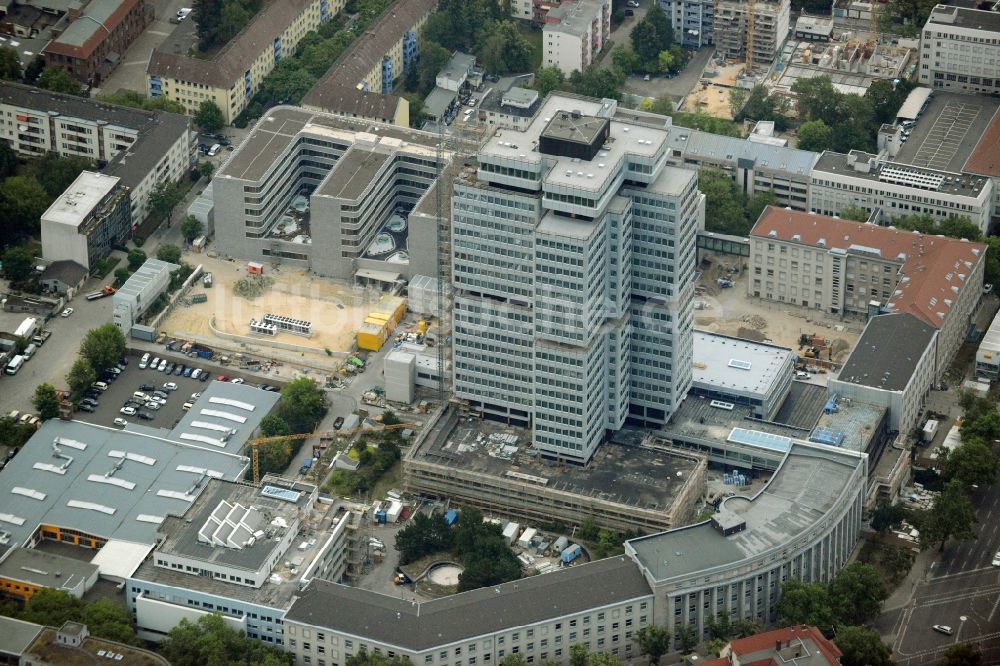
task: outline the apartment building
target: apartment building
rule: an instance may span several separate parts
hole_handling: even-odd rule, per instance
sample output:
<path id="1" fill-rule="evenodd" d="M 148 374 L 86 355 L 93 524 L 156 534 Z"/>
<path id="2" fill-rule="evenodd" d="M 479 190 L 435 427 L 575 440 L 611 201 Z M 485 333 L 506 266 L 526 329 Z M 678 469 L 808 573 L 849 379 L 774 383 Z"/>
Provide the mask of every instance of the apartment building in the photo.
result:
<path id="1" fill-rule="evenodd" d="M 399 0 L 388 8 L 385 13 L 338 58 L 326 73 L 302 99 L 303 108 L 356 118 L 360 118 L 409 127 L 409 106 L 404 98 L 392 94 L 395 85 L 416 62 L 418 55 L 418 35 L 427 19 L 437 6 L 437 0 Z"/>
<path id="2" fill-rule="evenodd" d="M 820 157 L 812 171 L 809 192 L 809 211 L 830 216 L 839 215 L 842 210 L 849 207 L 862 207 L 870 213 L 878 210 L 883 223 L 890 224 L 894 217 L 915 214 L 926 214 L 938 219 L 945 219 L 952 215 L 967 217 L 985 234 L 989 229 L 993 200 L 993 185 L 989 177 L 963 173 L 955 173 L 885 161 L 877 156 L 859 150 L 844 154 L 825 151 Z"/>
<path id="3" fill-rule="evenodd" d="M 112 105 L 100 101 L 56 93 L 11 82 L 0 82 L 0 137 L 22 156 L 35 157 L 50 153 L 71 157 L 82 157 L 95 161 L 103 174 L 119 178 L 131 195 L 131 219 L 139 224 L 147 215 L 149 195 L 158 184 L 177 181 L 186 175 L 191 164 L 192 146 L 189 119 L 177 114 L 146 111 Z"/>
<path id="4" fill-rule="evenodd" d="M 218 248 L 231 256 L 308 268 L 320 275 L 348 279 L 364 269 L 388 282 L 417 275 L 436 275 L 438 264 L 436 222 L 431 218 L 409 216 L 437 179 L 437 137 L 433 134 L 286 106 L 270 109 L 213 178 L 214 224 Z M 383 252 L 375 242 L 392 215 L 410 217 L 402 229 L 391 230 L 392 247 Z M 293 234 L 284 233 L 284 222 L 293 214 L 298 220 Z M 291 208 L 295 198 L 301 198 L 300 211 Z M 451 162 L 451 150 L 444 157 Z"/>
<path id="5" fill-rule="evenodd" d="M 975 9 L 939 4 L 931 11 L 920 37 L 920 59 L 919 80 L 921 84 L 935 88 L 983 94 L 995 94 L 1000 92 L 1000 12 Z"/>
<path id="6" fill-rule="evenodd" d="M 333 666 L 364 652 L 406 659 L 412 663 L 439 666 L 477 666 L 500 663 L 507 655 L 520 654 L 529 662 L 550 661 L 567 664 L 573 645 L 585 645 L 589 651 L 607 653 L 625 660 L 639 656 L 634 634 L 652 622 L 654 598 L 645 579 L 630 559 L 620 556 L 431 601 L 409 601 L 324 581 L 314 581 L 285 615 L 286 649 L 294 655 L 296 665 Z"/>
<path id="7" fill-rule="evenodd" d="M 669 19 L 674 30 L 674 40 L 685 47 L 696 49 L 713 44 L 714 0 L 659 0 L 661 6 Z"/>
<path id="8" fill-rule="evenodd" d="M 783 628 L 738 639 L 731 640 L 720 652 L 720 658 L 703 663 L 707 666 L 735 666 L 742 664 L 763 663 L 768 664 L 795 663 L 808 664 L 808 666 L 840 666 L 842 653 L 835 643 L 825 637 L 819 629 L 813 626 L 798 625 Z"/>
<path id="9" fill-rule="evenodd" d="M 119 178 L 85 170 L 74 181 L 50 206 L 43 214 L 40 221 L 43 256 L 48 261 L 73 261 L 89 271 L 110 254 L 113 248 L 122 244 L 131 235 L 132 223 L 129 190 L 122 185 Z"/>
<path id="10" fill-rule="evenodd" d="M 149 94 L 154 97 L 163 96 L 183 105 L 188 114 L 195 114 L 203 101 L 213 101 L 218 105 L 227 124 L 243 111 L 266 77 L 284 56 L 292 54 L 302 37 L 344 9 L 345 0 L 283 0 L 267 3 L 251 22 L 212 58 L 192 56 L 185 50 L 169 51 L 170 46 L 163 46 L 153 51 L 148 63 L 146 73 Z"/>
<path id="11" fill-rule="evenodd" d="M 86 84 L 97 86 L 115 69 L 121 56 L 154 19 L 154 6 L 146 0 L 90 0 L 82 3 L 68 3 L 68 10 L 59 22 L 52 28 L 54 36 L 40 52 L 47 64 L 65 68 L 77 79 Z"/>
<path id="12" fill-rule="evenodd" d="M 940 236 L 932 236 L 834 218 L 768 207 L 751 232 L 750 275 L 748 295 L 813 308 L 826 312 L 871 316 L 882 313 L 908 313 L 939 332 L 934 354 L 935 376 L 940 376 L 962 343 L 976 312 L 983 288 L 986 245 Z"/>
<path id="13" fill-rule="evenodd" d="M 753 66 L 765 69 L 773 63 L 784 43 L 790 29 L 790 0 L 778 0 L 774 2 L 760 1 L 754 4 L 753 25 L 754 32 L 753 49 Z M 727 59 L 743 61 L 748 59 L 749 3 L 745 0 L 721 0 L 715 3 L 713 22 L 713 38 L 717 51 Z"/>
<path id="14" fill-rule="evenodd" d="M 616 119 L 615 102 L 553 93 L 525 131 L 504 130 L 485 143 L 479 153 L 476 175 L 455 181 L 453 198 L 454 392 L 484 416 L 531 427 L 534 445 L 544 455 L 585 464 L 610 430 L 618 430 L 628 418 L 648 424 L 664 423 L 686 394 L 691 382 L 692 309 L 695 234 L 704 224 L 704 197 L 698 192 L 696 172 L 666 166 L 666 131 Z"/>
<path id="15" fill-rule="evenodd" d="M 611 0 L 577 0 L 573 2 L 564 2 L 548 11 L 543 25 L 543 48 L 542 61 L 544 67 L 557 67 L 567 75 L 575 71 L 582 72 L 592 64 L 602 50 L 610 35 Z"/>
<path id="16" fill-rule="evenodd" d="M 827 582 L 846 564 L 861 532 L 868 465 L 868 455 L 794 440 L 779 467 L 763 489 L 751 497 L 731 497 L 723 500 L 710 520 L 625 542 L 626 554 L 636 562 L 653 591 L 653 623 L 667 628 L 673 638 L 673 649 L 681 648 L 679 629 L 692 626 L 699 640 L 707 637 L 707 623 L 719 615 L 754 620 L 763 625 L 776 621 L 776 604 L 782 584 L 788 577 L 808 582 Z"/>

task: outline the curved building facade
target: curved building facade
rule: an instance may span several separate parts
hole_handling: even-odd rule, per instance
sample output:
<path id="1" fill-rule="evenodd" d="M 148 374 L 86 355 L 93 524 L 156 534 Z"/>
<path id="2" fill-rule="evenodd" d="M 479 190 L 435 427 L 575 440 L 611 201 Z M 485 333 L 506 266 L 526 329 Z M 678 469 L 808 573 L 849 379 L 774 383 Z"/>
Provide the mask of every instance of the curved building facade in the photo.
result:
<path id="1" fill-rule="evenodd" d="M 715 515 L 708 521 L 626 542 L 626 553 L 637 563 L 654 592 L 654 622 L 674 631 L 674 647 L 681 647 L 677 630 L 684 625 L 694 626 L 700 639 L 704 637 L 708 621 L 720 614 L 767 623 L 776 619 L 775 606 L 783 581 L 791 577 L 807 582 L 827 582 L 844 566 L 860 535 L 867 474 L 867 454 L 795 441 L 769 483 L 753 497 L 731 497 L 723 501 Z"/>

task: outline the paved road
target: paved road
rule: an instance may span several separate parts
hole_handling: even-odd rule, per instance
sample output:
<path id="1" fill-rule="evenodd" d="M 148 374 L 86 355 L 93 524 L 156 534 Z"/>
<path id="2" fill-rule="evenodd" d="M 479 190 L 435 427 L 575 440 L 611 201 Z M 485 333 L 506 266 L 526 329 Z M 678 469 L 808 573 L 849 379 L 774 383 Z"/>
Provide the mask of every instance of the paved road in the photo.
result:
<path id="1" fill-rule="evenodd" d="M 645 15 L 654 0 L 639 0 L 640 6 L 639 8 L 626 7 L 624 0 L 622 0 L 621 5 L 622 9 L 633 10 L 634 16 L 626 16 L 623 21 L 617 28 L 613 28 L 610 37 L 613 42 L 613 47 L 620 46 L 631 47 L 631 42 L 630 38 L 632 31 L 638 23 Z M 607 53 L 598 66 L 607 70 L 613 65 L 611 54 Z"/>
<path id="2" fill-rule="evenodd" d="M 626 82 L 625 91 L 631 94 L 644 97 L 661 98 L 666 96 L 678 100 L 684 97 L 697 85 L 703 74 L 705 67 L 714 53 L 713 48 L 704 48 L 694 53 L 686 68 L 672 78 L 661 77 L 654 77 L 649 81 L 644 81 L 641 76 L 630 76 Z"/>
<path id="3" fill-rule="evenodd" d="M 910 602 L 904 607 L 887 612 L 875 623 L 882 636 L 893 637 L 894 658 L 899 666 L 912 666 L 935 663 L 947 648 L 958 642 L 972 642 L 980 644 L 986 658 L 984 663 L 1000 663 L 1000 568 L 991 567 L 991 560 L 1000 547 L 1000 486 L 995 485 L 974 497 L 979 521 L 979 537 L 976 541 L 950 543 L 942 555 L 935 555 L 924 579 L 915 584 Z M 947 625 L 955 629 L 952 636 L 943 635 L 930 629 L 935 624 Z"/>

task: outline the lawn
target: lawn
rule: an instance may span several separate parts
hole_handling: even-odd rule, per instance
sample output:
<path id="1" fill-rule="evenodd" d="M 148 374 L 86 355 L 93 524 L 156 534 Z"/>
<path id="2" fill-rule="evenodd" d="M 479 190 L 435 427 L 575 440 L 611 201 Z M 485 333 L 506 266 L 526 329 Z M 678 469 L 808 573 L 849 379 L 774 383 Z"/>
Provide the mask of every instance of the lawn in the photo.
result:
<path id="1" fill-rule="evenodd" d="M 534 72 L 538 70 L 541 66 L 543 50 L 543 33 L 541 29 L 532 26 L 530 22 L 522 21 L 515 22 L 521 35 L 531 44 L 533 54 L 530 71 Z"/>

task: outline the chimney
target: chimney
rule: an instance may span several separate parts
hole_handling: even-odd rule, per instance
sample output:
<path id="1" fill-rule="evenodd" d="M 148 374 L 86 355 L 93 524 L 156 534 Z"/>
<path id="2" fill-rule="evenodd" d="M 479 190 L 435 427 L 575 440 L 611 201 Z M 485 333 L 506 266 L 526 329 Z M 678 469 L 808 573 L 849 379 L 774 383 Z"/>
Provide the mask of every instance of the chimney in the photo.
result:
<path id="1" fill-rule="evenodd" d="M 778 638 L 775 642 L 775 651 L 779 653 L 782 648 L 782 641 Z"/>

